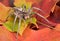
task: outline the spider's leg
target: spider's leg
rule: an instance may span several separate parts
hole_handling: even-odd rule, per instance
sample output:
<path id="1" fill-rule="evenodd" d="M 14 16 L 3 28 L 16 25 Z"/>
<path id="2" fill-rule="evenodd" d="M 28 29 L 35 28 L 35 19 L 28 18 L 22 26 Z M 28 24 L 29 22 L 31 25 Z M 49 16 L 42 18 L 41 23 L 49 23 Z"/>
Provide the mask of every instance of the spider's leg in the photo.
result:
<path id="1" fill-rule="evenodd" d="M 9 14 L 6 18 L 6 22 L 11 15 L 12 17 L 12 14 Z"/>
<path id="2" fill-rule="evenodd" d="M 37 14 L 37 15 L 41 17 L 46 21 L 48 22 L 46 23 L 50 23 L 48 24 L 52 25 L 50 21 L 40 14 L 35 13 Z M 44 14 L 46 14 L 42 9 L 35 7 L 32 8 L 40 11 Z"/>
<path id="3" fill-rule="evenodd" d="M 40 14 L 39 13 L 35 13 L 40 17 L 43 18 L 46 22 L 50 23 L 50 21 Z"/>
<path id="4" fill-rule="evenodd" d="M 40 14 L 35 12 L 37 15 L 41 17 L 50 24 L 51 24 L 49 20 L 44 17 L 44 16 Z M 36 7 L 33 7 L 33 9 L 35 9 L 39 10 L 43 13 L 46 14 L 43 10 Z"/>
<path id="5" fill-rule="evenodd" d="M 41 9 L 36 7 L 31 8 L 34 9 L 41 11 L 43 14 L 47 14 Z"/>
<path id="6" fill-rule="evenodd" d="M 30 7 L 27 11 L 28 13 L 32 12 L 32 9 Z"/>
<path id="7" fill-rule="evenodd" d="M 16 15 L 15 17 L 12 29 L 12 31 L 14 31 L 15 21 L 16 23 L 17 17 Z"/>
<path id="8" fill-rule="evenodd" d="M 50 28 L 51 29 L 55 28 L 51 26 L 43 23 L 39 21 L 36 22 L 39 24 L 41 24 Z"/>
<path id="9" fill-rule="evenodd" d="M 50 21 L 40 14 L 39 13 L 35 13 L 40 17 L 41 17 L 47 22 L 51 25 Z M 55 27 L 52 26 L 48 26 L 53 28 Z"/>
<path id="10" fill-rule="evenodd" d="M 17 30 L 16 41 L 18 41 L 18 33 L 20 29 L 21 21 L 21 19 L 19 19 L 18 29 Z"/>
<path id="11" fill-rule="evenodd" d="M 7 13 L 10 14 L 6 17 L 6 21 L 11 15 L 12 17 L 13 12 L 10 11 L 14 9 L 11 9 L 13 8 L 9 9 Z"/>

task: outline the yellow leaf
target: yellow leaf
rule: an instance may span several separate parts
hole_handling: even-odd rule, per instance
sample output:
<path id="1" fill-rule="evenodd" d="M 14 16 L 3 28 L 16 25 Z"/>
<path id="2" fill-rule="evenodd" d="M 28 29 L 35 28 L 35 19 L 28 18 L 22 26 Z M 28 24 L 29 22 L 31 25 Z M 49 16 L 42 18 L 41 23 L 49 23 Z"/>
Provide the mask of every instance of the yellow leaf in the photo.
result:
<path id="1" fill-rule="evenodd" d="M 26 22 L 23 21 L 20 26 L 19 33 L 22 37 L 22 35 L 27 26 Z"/>
<path id="2" fill-rule="evenodd" d="M 29 7 L 31 7 L 32 3 L 33 2 L 26 2 L 26 0 L 15 0 L 14 5 L 18 7 L 21 7 L 22 5 L 26 5 L 27 9 Z"/>

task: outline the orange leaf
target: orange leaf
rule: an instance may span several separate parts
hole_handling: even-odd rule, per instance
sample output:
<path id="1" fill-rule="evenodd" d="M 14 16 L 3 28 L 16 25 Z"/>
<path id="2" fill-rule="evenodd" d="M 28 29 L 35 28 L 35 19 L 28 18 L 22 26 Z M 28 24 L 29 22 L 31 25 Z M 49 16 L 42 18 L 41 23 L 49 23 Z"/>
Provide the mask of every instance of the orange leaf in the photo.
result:
<path id="1" fill-rule="evenodd" d="M 0 4 L 0 20 L 3 20 L 1 21 L 5 20 L 5 19 L 8 15 L 8 10 L 11 8 L 7 7 L 1 3 Z"/>

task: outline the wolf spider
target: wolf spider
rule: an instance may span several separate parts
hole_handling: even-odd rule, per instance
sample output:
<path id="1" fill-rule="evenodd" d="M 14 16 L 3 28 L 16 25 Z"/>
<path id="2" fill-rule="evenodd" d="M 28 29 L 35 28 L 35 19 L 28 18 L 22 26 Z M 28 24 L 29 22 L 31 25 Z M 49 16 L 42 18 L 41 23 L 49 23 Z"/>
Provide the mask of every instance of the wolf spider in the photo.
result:
<path id="1" fill-rule="evenodd" d="M 18 33 L 20 26 L 21 21 L 23 18 L 25 22 L 26 19 L 33 17 L 31 16 L 35 14 L 42 18 L 47 22 L 50 24 L 50 21 L 47 19 L 42 15 L 38 13 L 34 12 L 34 14 L 30 13 L 33 12 L 33 9 L 41 11 L 42 13 L 46 13 L 44 11 L 36 7 L 27 8 L 29 9 L 27 10 L 26 11 L 26 6 L 25 5 L 22 7 L 12 7 L 9 11 L 10 13 L 10 10 L 14 10 L 14 12 L 12 12 L 7 16 L 6 21 L 8 18 L 9 17 L 12 15 L 15 15 L 15 17 L 13 25 L 13 29 L 14 31 L 14 26 L 16 23 L 17 17 L 19 20 L 17 21 L 19 21 L 17 34 L 18 37 Z M 39 23 L 43 25 L 44 25 L 50 28 L 54 28 L 53 27 L 48 25 L 41 22 Z M 37 29 L 39 29 L 35 27 L 35 31 Z M 31 26 L 31 28 L 32 28 L 32 27 Z M 33 27 L 33 29 L 34 29 L 34 28 Z"/>

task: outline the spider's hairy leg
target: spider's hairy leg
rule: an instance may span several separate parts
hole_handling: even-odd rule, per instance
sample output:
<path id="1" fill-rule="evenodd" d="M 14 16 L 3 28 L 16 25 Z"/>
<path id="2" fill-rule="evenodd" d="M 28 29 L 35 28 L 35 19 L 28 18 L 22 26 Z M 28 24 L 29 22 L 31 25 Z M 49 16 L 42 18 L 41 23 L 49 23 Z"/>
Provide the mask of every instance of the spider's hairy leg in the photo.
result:
<path id="1" fill-rule="evenodd" d="M 55 28 L 51 25 L 50 21 L 40 14 L 35 12 L 35 14 L 36 14 L 40 17 L 44 19 L 46 22 L 50 24 L 50 26 L 48 27 Z M 44 23 L 43 25 L 45 25 Z"/>
<path id="2" fill-rule="evenodd" d="M 40 8 L 34 7 L 31 8 L 34 9 L 41 11 L 43 14 L 47 14 Z"/>
<path id="3" fill-rule="evenodd" d="M 39 24 L 41 24 L 50 28 L 51 29 L 53 29 L 53 27 L 43 23 L 39 21 L 36 22 Z"/>
<path id="4" fill-rule="evenodd" d="M 16 12 L 12 13 L 15 15 L 14 23 L 13 24 L 12 30 L 14 33 L 14 28 L 16 21 L 18 17 L 18 13 Z"/>
<path id="5" fill-rule="evenodd" d="M 17 19 L 17 16 L 15 16 L 14 23 L 13 24 L 12 31 L 14 31 L 14 27 Z"/>
<path id="6" fill-rule="evenodd" d="M 50 24 L 50 21 L 44 17 L 44 16 L 40 14 L 35 12 L 35 14 L 36 14 L 41 17 Z M 46 14 L 43 10 L 36 7 L 33 7 L 33 9 L 39 10 L 43 13 Z"/>
<path id="7" fill-rule="evenodd" d="M 33 12 L 32 11 L 32 9 L 30 8 L 26 11 L 29 13 Z"/>
<path id="8" fill-rule="evenodd" d="M 44 16 L 40 14 L 35 12 L 39 17 L 43 18 L 46 22 L 50 23 L 50 21 L 44 17 Z"/>
<path id="9" fill-rule="evenodd" d="M 18 41 L 18 33 L 20 29 L 21 23 L 21 18 L 19 18 L 19 22 L 17 31 L 16 40 L 17 41 Z"/>
<path id="10" fill-rule="evenodd" d="M 12 13 L 13 8 L 9 9 L 7 13 L 9 14 L 6 18 L 7 21 L 9 17 L 13 15 L 13 11 Z"/>
<path id="11" fill-rule="evenodd" d="M 38 13 L 36 13 L 36 14 L 44 19 L 47 23 L 51 24 L 51 22 L 42 15 Z M 32 8 L 40 11 L 44 14 L 46 14 L 42 9 L 35 7 Z"/>

